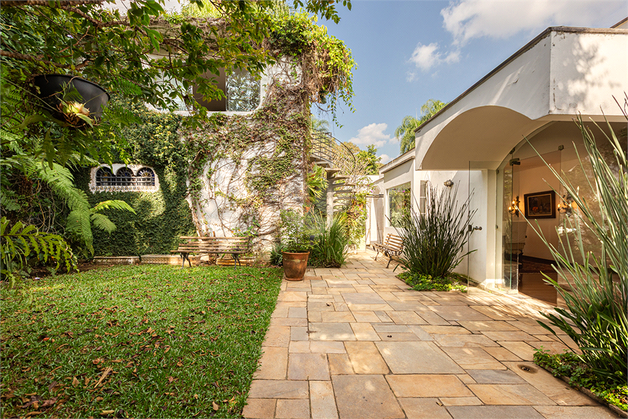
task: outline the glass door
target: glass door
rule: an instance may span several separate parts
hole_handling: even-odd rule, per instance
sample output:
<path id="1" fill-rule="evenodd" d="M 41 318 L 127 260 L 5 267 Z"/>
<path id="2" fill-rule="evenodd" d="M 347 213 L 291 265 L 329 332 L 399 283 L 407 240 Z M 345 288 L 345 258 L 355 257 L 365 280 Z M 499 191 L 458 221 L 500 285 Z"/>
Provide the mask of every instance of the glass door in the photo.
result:
<path id="1" fill-rule="evenodd" d="M 507 292 L 517 292 L 521 265 L 521 256 L 525 240 L 525 219 L 520 212 L 521 206 L 521 198 L 518 194 L 518 185 L 516 185 L 518 177 L 517 170 L 521 162 L 511 154 L 509 159 L 503 163 L 500 169 L 502 182 L 497 182 L 497 188 L 501 188 L 501 213 L 497 216 L 501 218 L 501 245 L 502 251 L 501 255 L 502 267 L 502 282 L 496 281 L 496 286 Z"/>

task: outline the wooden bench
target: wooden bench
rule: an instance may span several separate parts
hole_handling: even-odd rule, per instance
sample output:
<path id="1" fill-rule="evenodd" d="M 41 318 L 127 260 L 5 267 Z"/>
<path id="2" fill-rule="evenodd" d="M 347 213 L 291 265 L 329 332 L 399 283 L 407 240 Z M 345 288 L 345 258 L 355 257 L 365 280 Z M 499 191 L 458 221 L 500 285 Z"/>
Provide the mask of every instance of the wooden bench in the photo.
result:
<path id="1" fill-rule="evenodd" d="M 386 267 L 389 268 L 390 262 L 394 259 L 399 261 L 399 257 L 403 252 L 403 240 L 397 235 L 390 233 L 386 237 L 386 238 L 383 244 L 377 243 L 372 244 L 373 248 L 377 251 L 375 258 L 376 261 L 380 252 L 389 258 L 388 263 Z"/>
<path id="2" fill-rule="evenodd" d="M 181 236 L 179 239 L 183 241 L 176 250 L 172 250 L 171 253 L 180 253 L 182 260 L 182 268 L 187 260 L 191 268 L 191 262 L 189 258 L 189 254 L 213 254 L 217 255 L 226 254 L 231 254 L 235 260 L 234 267 L 240 264 L 239 256 L 250 252 L 250 239 L 247 237 L 211 237 L 189 236 Z"/>

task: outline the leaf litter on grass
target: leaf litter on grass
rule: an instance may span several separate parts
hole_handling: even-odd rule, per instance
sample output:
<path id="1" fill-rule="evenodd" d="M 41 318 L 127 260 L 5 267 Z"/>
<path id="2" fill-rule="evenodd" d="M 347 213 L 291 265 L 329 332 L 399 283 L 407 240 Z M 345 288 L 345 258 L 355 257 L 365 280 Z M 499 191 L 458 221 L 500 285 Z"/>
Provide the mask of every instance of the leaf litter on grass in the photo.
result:
<path id="1" fill-rule="evenodd" d="M 59 276 L 28 284 L 21 294 L 2 289 L 3 315 L 1 337 L 1 360 L 3 416 L 49 416 L 96 417 L 112 410 L 133 417 L 189 417 L 193 416 L 238 417 L 241 413 L 261 350 L 261 344 L 278 296 L 281 274 L 278 270 L 241 267 L 234 273 L 232 268 L 186 268 L 141 265 L 116 267 L 79 274 Z M 34 395 L 37 402 L 26 406 Z M 23 296 L 27 292 L 30 304 Z"/>

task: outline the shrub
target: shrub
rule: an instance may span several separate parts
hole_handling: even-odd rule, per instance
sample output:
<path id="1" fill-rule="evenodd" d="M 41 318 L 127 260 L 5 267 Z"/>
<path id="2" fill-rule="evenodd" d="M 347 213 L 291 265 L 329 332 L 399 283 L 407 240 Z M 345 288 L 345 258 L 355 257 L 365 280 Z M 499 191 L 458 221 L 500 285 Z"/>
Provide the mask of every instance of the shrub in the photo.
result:
<path id="1" fill-rule="evenodd" d="M 283 257 L 282 253 L 284 249 L 283 245 L 279 242 L 278 242 L 273 245 L 273 246 L 270 253 L 270 264 L 273 265 L 278 266 L 282 266 L 283 264 Z"/>
<path id="2" fill-rule="evenodd" d="M 311 265 L 315 266 L 332 267 L 339 268 L 345 263 L 349 242 L 349 238 L 346 225 L 346 219 L 344 215 L 339 215 L 335 216 L 330 225 L 327 227 L 326 219 L 319 215 L 313 215 L 310 219 L 312 227 L 312 231 L 315 235 L 314 244 L 311 255 Z"/>
<path id="3" fill-rule="evenodd" d="M 554 267 L 561 279 L 569 285 L 564 288 L 546 275 L 546 281 L 552 283 L 566 303 L 567 310 L 556 308 L 556 313 L 543 314 L 550 323 L 538 322 L 556 335 L 549 325 L 556 326 L 570 337 L 579 347 L 582 352 L 580 359 L 598 375 L 610 383 L 620 384 L 626 382 L 628 326 L 626 311 L 628 288 L 628 169 L 626 153 L 614 132 L 610 129 L 610 136 L 600 129 L 613 148 L 615 161 L 606 160 L 598 148 L 592 132 L 578 118 L 577 123 L 581 131 L 584 144 L 590 161 L 593 178 L 589 183 L 599 205 L 599 216 L 596 209 L 580 193 L 579 188 L 570 181 L 564 173 L 560 175 L 548 165 L 564 189 L 573 197 L 578 209 L 564 221 L 563 230 L 571 233 L 559 238 L 558 246 L 552 245 L 537 231 L 550 250 L 556 262 Z M 602 257 L 595 257 L 582 238 L 586 228 L 598 239 Z M 579 157 L 580 164 L 584 171 L 583 159 Z"/>
<path id="4" fill-rule="evenodd" d="M 458 290 L 462 292 L 466 292 L 467 288 L 464 284 L 461 276 L 449 276 L 445 278 L 433 277 L 431 275 L 417 274 L 413 274 L 409 272 L 403 272 L 397 276 L 413 288 L 412 289 L 419 291 L 447 291 Z"/>
<path id="5" fill-rule="evenodd" d="M 470 234 L 468 226 L 476 210 L 470 211 L 468 199 L 459 206 L 456 199 L 457 188 L 438 191 L 435 187 L 430 187 L 427 202 L 425 214 L 420 214 L 413 208 L 401 221 L 401 228 L 397 231 L 403 241 L 404 249 L 402 264 L 411 274 L 426 275 L 436 278 L 445 278 L 470 252 L 464 252 L 464 246 L 467 242 Z"/>

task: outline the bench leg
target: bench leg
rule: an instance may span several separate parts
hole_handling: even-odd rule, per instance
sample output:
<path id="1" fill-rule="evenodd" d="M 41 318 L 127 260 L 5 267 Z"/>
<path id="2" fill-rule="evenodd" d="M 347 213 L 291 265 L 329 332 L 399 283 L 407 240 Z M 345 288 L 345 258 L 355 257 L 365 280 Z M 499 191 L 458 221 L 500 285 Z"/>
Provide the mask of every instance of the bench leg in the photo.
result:
<path id="1" fill-rule="evenodd" d="M 377 250 L 376 253 L 375 259 L 373 260 L 377 261 L 378 253 L 379 255 L 379 250 Z"/>
<path id="2" fill-rule="evenodd" d="M 392 260 L 392 257 L 389 257 L 389 260 L 387 264 L 386 268 L 389 268 L 389 266 Z"/>
<path id="3" fill-rule="evenodd" d="M 187 258 L 188 264 L 189 262 L 189 267 L 191 267 L 191 262 L 189 258 L 189 254 L 187 253 L 181 253 L 182 261 L 182 268 L 184 268 L 184 265 Z"/>
<path id="4" fill-rule="evenodd" d="M 236 266 L 236 265 L 240 265 L 241 266 L 239 259 L 239 255 L 235 254 L 233 254 L 234 262 L 234 270 Z"/>

